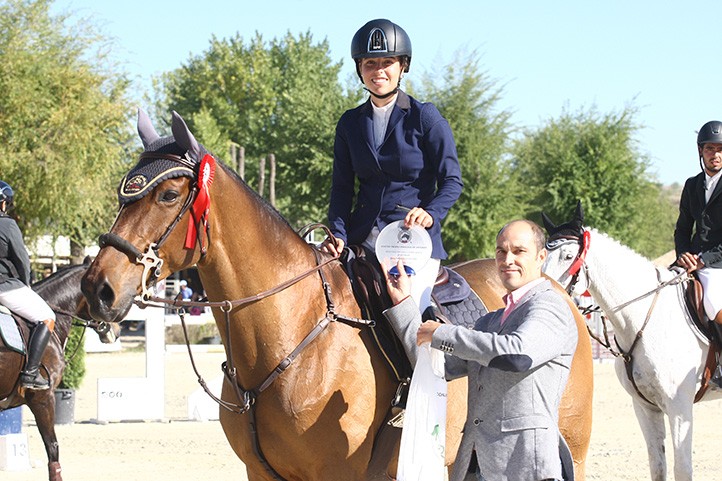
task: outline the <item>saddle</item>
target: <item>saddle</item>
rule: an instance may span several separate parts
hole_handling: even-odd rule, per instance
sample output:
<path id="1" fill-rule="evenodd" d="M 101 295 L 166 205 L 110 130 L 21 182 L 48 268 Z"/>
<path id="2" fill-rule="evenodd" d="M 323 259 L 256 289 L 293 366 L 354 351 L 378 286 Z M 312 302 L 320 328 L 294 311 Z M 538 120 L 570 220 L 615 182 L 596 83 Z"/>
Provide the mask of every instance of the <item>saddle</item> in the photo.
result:
<path id="1" fill-rule="evenodd" d="M 388 294 L 382 269 L 374 253 L 359 246 L 349 246 L 344 261 L 353 289 L 354 294 L 365 318 L 376 320 L 376 324 L 372 329 L 373 337 L 397 381 L 407 384 L 410 380 L 413 369 L 405 353 L 403 346 L 391 327 L 385 320 L 382 312 L 391 307 L 392 303 Z M 473 328 L 476 320 L 489 311 L 481 300 L 473 291 L 466 280 L 457 272 L 442 266 L 432 291 L 433 304 L 422 313 L 422 320 L 433 320 Z"/>
<path id="2" fill-rule="evenodd" d="M 713 373 L 717 366 L 717 361 L 722 351 L 722 326 L 709 319 L 706 314 L 703 303 L 703 288 L 696 276 L 690 276 L 685 288 L 685 301 L 692 320 L 697 328 L 710 342 L 710 347 L 706 361 L 703 374 L 702 385 L 695 397 L 695 402 L 699 401 L 705 393 Z"/>
<path id="3" fill-rule="evenodd" d="M 20 354 L 25 356 L 25 343 L 18 324 L 15 318 L 11 314 L 1 311 L 0 312 L 0 338 L 7 348 Z"/>

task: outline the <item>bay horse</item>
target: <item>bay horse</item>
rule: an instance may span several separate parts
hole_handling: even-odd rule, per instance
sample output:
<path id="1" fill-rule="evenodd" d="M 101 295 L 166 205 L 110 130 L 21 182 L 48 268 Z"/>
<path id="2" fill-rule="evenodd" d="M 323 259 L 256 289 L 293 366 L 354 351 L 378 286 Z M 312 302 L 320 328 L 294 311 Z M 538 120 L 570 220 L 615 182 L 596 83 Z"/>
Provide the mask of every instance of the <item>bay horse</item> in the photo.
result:
<path id="1" fill-rule="evenodd" d="M 691 481 L 693 472 L 692 457 L 693 405 L 697 393 L 703 393 L 703 400 L 720 398 L 720 391 L 700 390 L 710 343 L 694 326 L 687 312 L 678 273 L 656 267 L 652 262 L 607 235 L 583 226 L 583 208 L 578 204 L 574 217 L 568 222 L 557 226 L 546 216 L 542 216 L 549 235 L 548 252 L 544 272 L 578 295 L 587 290 L 605 314 L 613 328 L 618 350 L 630 357 L 616 357 L 615 368 L 619 381 L 632 398 L 634 410 L 646 442 L 652 481 L 665 481 L 667 469 L 665 455 L 665 415 L 668 419 L 674 451 L 674 480 Z"/>
<path id="2" fill-rule="evenodd" d="M 398 385 L 373 341 L 370 329 L 357 321 L 361 314 L 344 267 L 338 259 L 322 253 L 292 229 L 288 222 L 229 168 L 215 160 L 194 137 L 181 117 L 173 111 L 172 136 L 159 137 L 145 113 L 139 110 L 138 130 L 145 149 L 137 165 L 124 177 L 119 190 L 120 208 L 110 232 L 100 237 L 100 250 L 81 283 L 94 319 L 114 322 L 123 318 L 137 295 L 144 299 L 152 298 L 149 286 L 179 270 L 196 265 L 226 351 L 225 379 L 220 400 L 220 422 L 230 445 L 246 466 L 249 481 L 294 480 L 387 480 L 395 475 L 401 430 L 387 426 L 389 410 Z M 591 427 L 591 344 L 580 334 L 578 361 L 563 408 L 565 429 L 582 480 Z M 501 306 L 500 285 L 491 260 L 469 262 L 457 268 L 492 310 Z M 450 382 L 448 398 L 447 464 L 453 463 L 466 416 L 466 380 Z M 585 328 L 579 314 L 581 333 Z"/>
<path id="3" fill-rule="evenodd" d="M 48 377 L 50 389 L 37 391 L 20 388 L 18 381 L 26 356 L 8 348 L 0 336 L 0 410 L 10 409 L 26 404 L 33 414 L 47 454 L 49 477 L 49 481 L 62 481 L 61 469 L 59 461 L 59 446 L 55 431 L 55 398 L 54 391 L 61 381 L 66 362 L 64 350 L 72 323 L 75 318 L 83 320 L 90 326 L 98 330 L 102 341 L 106 343 L 113 342 L 119 333 L 119 325 L 101 325 L 92 320 L 87 309 L 87 305 L 80 289 L 80 280 L 87 270 L 89 262 L 82 264 L 65 267 L 32 285 L 33 289 L 46 301 L 56 314 L 55 328 L 41 361 L 41 371 Z M 29 336 L 29 328 L 25 322 L 18 322 L 21 334 L 26 343 Z"/>

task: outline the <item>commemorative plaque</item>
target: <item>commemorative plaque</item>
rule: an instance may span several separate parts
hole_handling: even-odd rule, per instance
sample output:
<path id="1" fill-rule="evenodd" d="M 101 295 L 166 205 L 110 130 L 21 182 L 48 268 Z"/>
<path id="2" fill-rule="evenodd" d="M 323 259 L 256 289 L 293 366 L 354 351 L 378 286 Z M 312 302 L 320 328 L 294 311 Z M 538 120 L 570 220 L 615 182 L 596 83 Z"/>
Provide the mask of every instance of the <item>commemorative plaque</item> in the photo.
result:
<path id="1" fill-rule="evenodd" d="M 410 228 L 405 227 L 402 220 L 387 225 L 379 234 L 376 241 L 375 249 L 378 260 L 393 266 L 388 270 L 391 275 L 398 275 L 396 264 L 398 260 L 402 260 L 407 274 L 412 275 L 425 266 L 431 256 L 432 244 L 429 234 L 423 227 L 415 225 Z"/>

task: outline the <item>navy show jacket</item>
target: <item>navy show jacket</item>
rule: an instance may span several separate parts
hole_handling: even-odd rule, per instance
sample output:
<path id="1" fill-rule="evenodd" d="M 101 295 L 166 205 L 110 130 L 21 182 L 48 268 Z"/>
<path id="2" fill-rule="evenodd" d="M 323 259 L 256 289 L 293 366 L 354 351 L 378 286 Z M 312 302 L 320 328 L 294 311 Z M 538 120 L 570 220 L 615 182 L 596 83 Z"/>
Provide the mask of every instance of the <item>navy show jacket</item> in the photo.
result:
<path id="1" fill-rule="evenodd" d="M 345 112 L 337 123 L 334 150 L 333 175 L 328 216 L 331 231 L 349 245 L 361 245 L 375 225 L 381 230 L 388 224 L 404 218 L 409 208 L 418 207 L 425 209 L 433 218 L 433 225 L 428 229 L 432 242 L 432 258 L 443 259 L 447 257 L 441 238 L 441 222 L 460 195 L 463 184 L 455 144 L 450 126 L 433 104 L 420 102 L 400 90 L 396 103 L 392 110 L 384 139 L 378 149 L 375 148 L 373 126 L 373 109 L 370 99 L 358 107 Z"/>

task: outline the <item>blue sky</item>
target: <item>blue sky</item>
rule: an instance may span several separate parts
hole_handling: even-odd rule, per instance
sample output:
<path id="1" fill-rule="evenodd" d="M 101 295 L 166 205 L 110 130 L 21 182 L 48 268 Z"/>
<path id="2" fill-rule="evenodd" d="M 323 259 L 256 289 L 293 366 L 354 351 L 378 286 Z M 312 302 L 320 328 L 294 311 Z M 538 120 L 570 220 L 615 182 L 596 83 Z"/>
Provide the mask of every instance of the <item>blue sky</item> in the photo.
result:
<path id="1" fill-rule="evenodd" d="M 357 2 L 308 0 L 207 0 L 203 1 L 173 0 L 56 0 L 52 11 L 71 13 L 76 17 L 89 17 L 116 41 L 115 55 L 142 88 L 149 86 L 151 77 L 173 69 L 207 49 L 211 35 L 224 39 L 238 33 L 246 40 L 260 32 L 267 40 L 287 34 L 311 33 L 315 41 L 329 40 L 332 58 L 344 62 L 343 80 L 354 71 L 349 57 L 350 39 L 358 28 L 372 18 L 387 18 L 401 25 L 411 37 L 414 54 L 409 79 L 419 72 L 429 72 L 443 81 L 444 69 L 459 51 L 479 51 L 482 69 L 503 88 L 500 107 L 512 112 L 512 121 L 515 126 L 534 128 L 564 112 L 595 107 L 600 113 L 619 112 L 628 104 L 640 108 L 635 120 L 644 126 L 637 136 L 640 151 L 651 157 L 651 171 L 662 183 L 682 182 L 699 171 L 695 146 L 697 129 L 708 120 L 722 120 L 720 41 L 716 3 L 688 0 L 683 2 L 613 0 L 599 1 L 499 1 L 482 0 Z"/>

